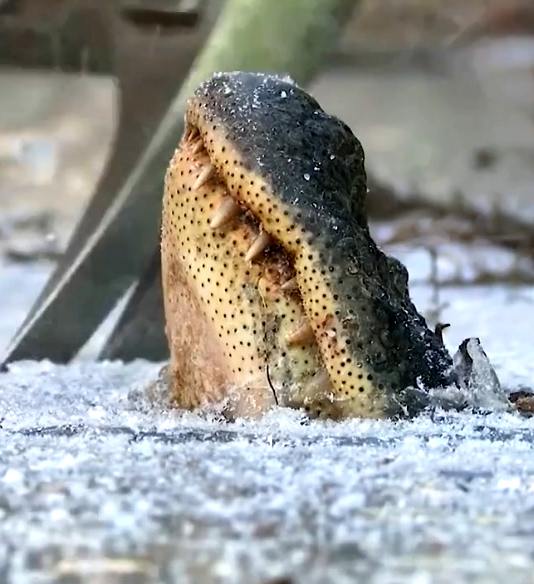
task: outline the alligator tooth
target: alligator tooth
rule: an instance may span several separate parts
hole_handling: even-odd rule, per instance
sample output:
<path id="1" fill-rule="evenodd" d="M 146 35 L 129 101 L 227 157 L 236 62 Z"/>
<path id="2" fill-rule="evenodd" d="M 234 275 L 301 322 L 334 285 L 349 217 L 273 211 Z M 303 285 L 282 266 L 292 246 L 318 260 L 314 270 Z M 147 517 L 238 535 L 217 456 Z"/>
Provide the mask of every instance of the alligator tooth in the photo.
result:
<path id="1" fill-rule="evenodd" d="M 267 233 L 262 231 L 257 237 L 252 244 L 248 250 L 245 256 L 245 260 L 248 262 L 252 261 L 262 253 L 265 249 L 271 242 L 271 238 Z"/>
<path id="2" fill-rule="evenodd" d="M 185 132 L 184 135 L 184 142 L 190 142 L 194 135 L 194 128 L 192 127 L 187 127 Z"/>
<path id="3" fill-rule="evenodd" d="M 292 291 L 298 289 L 297 283 L 295 278 L 291 278 L 291 279 L 282 284 L 280 288 L 284 291 Z"/>
<path id="4" fill-rule="evenodd" d="M 214 166 L 209 162 L 200 172 L 192 187 L 192 190 L 196 191 L 206 183 L 211 177 L 214 173 Z"/>
<path id="5" fill-rule="evenodd" d="M 202 139 L 201 138 L 195 143 L 194 143 L 191 150 L 192 154 L 196 154 L 201 151 L 204 147 L 204 144 Z"/>
<path id="6" fill-rule="evenodd" d="M 331 385 L 329 377 L 326 370 L 322 369 L 316 373 L 309 383 L 306 388 L 310 395 L 318 396 L 318 395 L 322 397 L 328 394 L 332 390 Z"/>
<path id="7" fill-rule="evenodd" d="M 286 337 L 286 342 L 289 346 L 300 344 L 306 344 L 314 340 L 314 335 L 313 330 L 311 326 L 308 322 L 305 322 L 295 330 Z"/>
<path id="8" fill-rule="evenodd" d="M 192 127 L 189 131 L 187 136 L 186 139 L 186 140 L 191 142 L 197 139 L 200 135 L 198 128 L 194 127 Z"/>
<path id="9" fill-rule="evenodd" d="M 210 227 L 214 229 L 219 227 L 226 223 L 241 213 L 241 208 L 231 196 L 225 196 L 217 210 L 211 218 L 210 223 Z"/>

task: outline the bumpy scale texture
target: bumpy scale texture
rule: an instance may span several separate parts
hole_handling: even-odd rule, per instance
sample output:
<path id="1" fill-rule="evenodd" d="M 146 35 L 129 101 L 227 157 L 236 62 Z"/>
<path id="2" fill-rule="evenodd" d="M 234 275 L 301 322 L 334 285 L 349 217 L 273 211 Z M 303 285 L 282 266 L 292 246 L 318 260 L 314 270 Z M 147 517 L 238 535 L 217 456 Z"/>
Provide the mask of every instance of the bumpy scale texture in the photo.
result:
<path id="1" fill-rule="evenodd" d="M 379 417 L 415 412 L 424 402 L 415 390 L 446 385 L 451 381 L 451 360 L 440 339 L 429 329 L 409 298 L 406 271 L 400 262 L 381 253 L 370 236 L 365 213 L 366 183 L 363 148 L 346 125 L 323 111 L 315 100 L 287 79 L 252 73 L 219 74 L 202 85 L 188 103 L 185 134 L 170 164 L 166 178 L 162 227 L 162 264 L 167 332 L 171 353 L 169 380 L 173 397 L 179 406 L 190 408 L 223 400 L 231 413 L 245 416 L 263 411 L 275 402 L 305 409 L 313 415 L 337 418 L 352 416 Z"/>

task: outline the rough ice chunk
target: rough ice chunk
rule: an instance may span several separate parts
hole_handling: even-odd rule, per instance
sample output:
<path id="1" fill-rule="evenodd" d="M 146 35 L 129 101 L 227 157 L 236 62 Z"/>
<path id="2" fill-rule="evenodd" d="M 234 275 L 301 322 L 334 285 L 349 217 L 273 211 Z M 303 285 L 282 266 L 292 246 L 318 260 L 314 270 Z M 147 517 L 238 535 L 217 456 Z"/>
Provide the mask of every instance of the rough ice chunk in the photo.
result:
<path id="1" fill-rule="evenodd" d="M 458 381 L 464 392 L 467 405 L 477 408 L 485 409 L 489 411 L 503 411 L 511 409 L 511 405 L 506 394 L 502 388 L 496 373 L 482 347 L 479 338 L 469 338 L 462 342 L 454 357 L 454 367 L 458 377 Z"/>

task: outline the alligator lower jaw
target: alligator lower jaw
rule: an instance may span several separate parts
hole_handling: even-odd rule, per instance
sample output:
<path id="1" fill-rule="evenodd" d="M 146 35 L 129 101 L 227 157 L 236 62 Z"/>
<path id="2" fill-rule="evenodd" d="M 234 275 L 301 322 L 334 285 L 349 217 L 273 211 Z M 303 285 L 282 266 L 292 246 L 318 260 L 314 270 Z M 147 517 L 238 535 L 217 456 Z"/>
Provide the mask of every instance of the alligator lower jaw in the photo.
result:
<path id="1" fill-rule="evenodd" d="M 264 180 L 247 169 L 239 154 L 220 132 L 208 133 L 198 121 L 198 112 L 193 109 L 188 121 L 188 128 L 170 165 L 166 180 L 162 233 L 162 263 L 167 335 L 171 352 L 169 374 L 172 396 L 180 407 L 192 408 L 224 400 L 231 415 L 252 415 L 263 412 L 275 403 L 303 408 L 314 416 L 336 418 L 351 416 L 380 417 L 384 414 L 383 396 L 372 387 L 362 365 L 349 366 L 345 347 L 338 339 L 341 327 L 336 321 L 335 308 L 317 268 L 318 253 L 297 226 L 290 224 L 290 220 Z M 305 284 L 308 295 L 307 303 L 303 302 L 300 287 L 304 261 L 309 263 L 310 278 Z M 332 372 L 349 376 L 335 388 L 330 381 Z M 284 246 L 277 242 L 277 233 L 285 233 Z M 332 357 L 331 362 L 324 362 L 324 353 Z"/>

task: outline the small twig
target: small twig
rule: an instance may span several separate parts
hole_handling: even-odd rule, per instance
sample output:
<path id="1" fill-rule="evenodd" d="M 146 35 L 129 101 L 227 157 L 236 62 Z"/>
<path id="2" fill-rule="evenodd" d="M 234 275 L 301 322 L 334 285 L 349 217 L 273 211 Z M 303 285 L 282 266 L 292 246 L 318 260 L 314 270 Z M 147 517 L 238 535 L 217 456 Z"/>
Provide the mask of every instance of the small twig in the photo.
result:
<path id="1" fill-rule="evenodd" d="M 269 370 L 269 366 L 267 363 L 266 368 L 266 374 L 268 382 L 274 397 L 275 403 L 278 407 L 279 404 L 276 392 L 271 380 Z"/>

